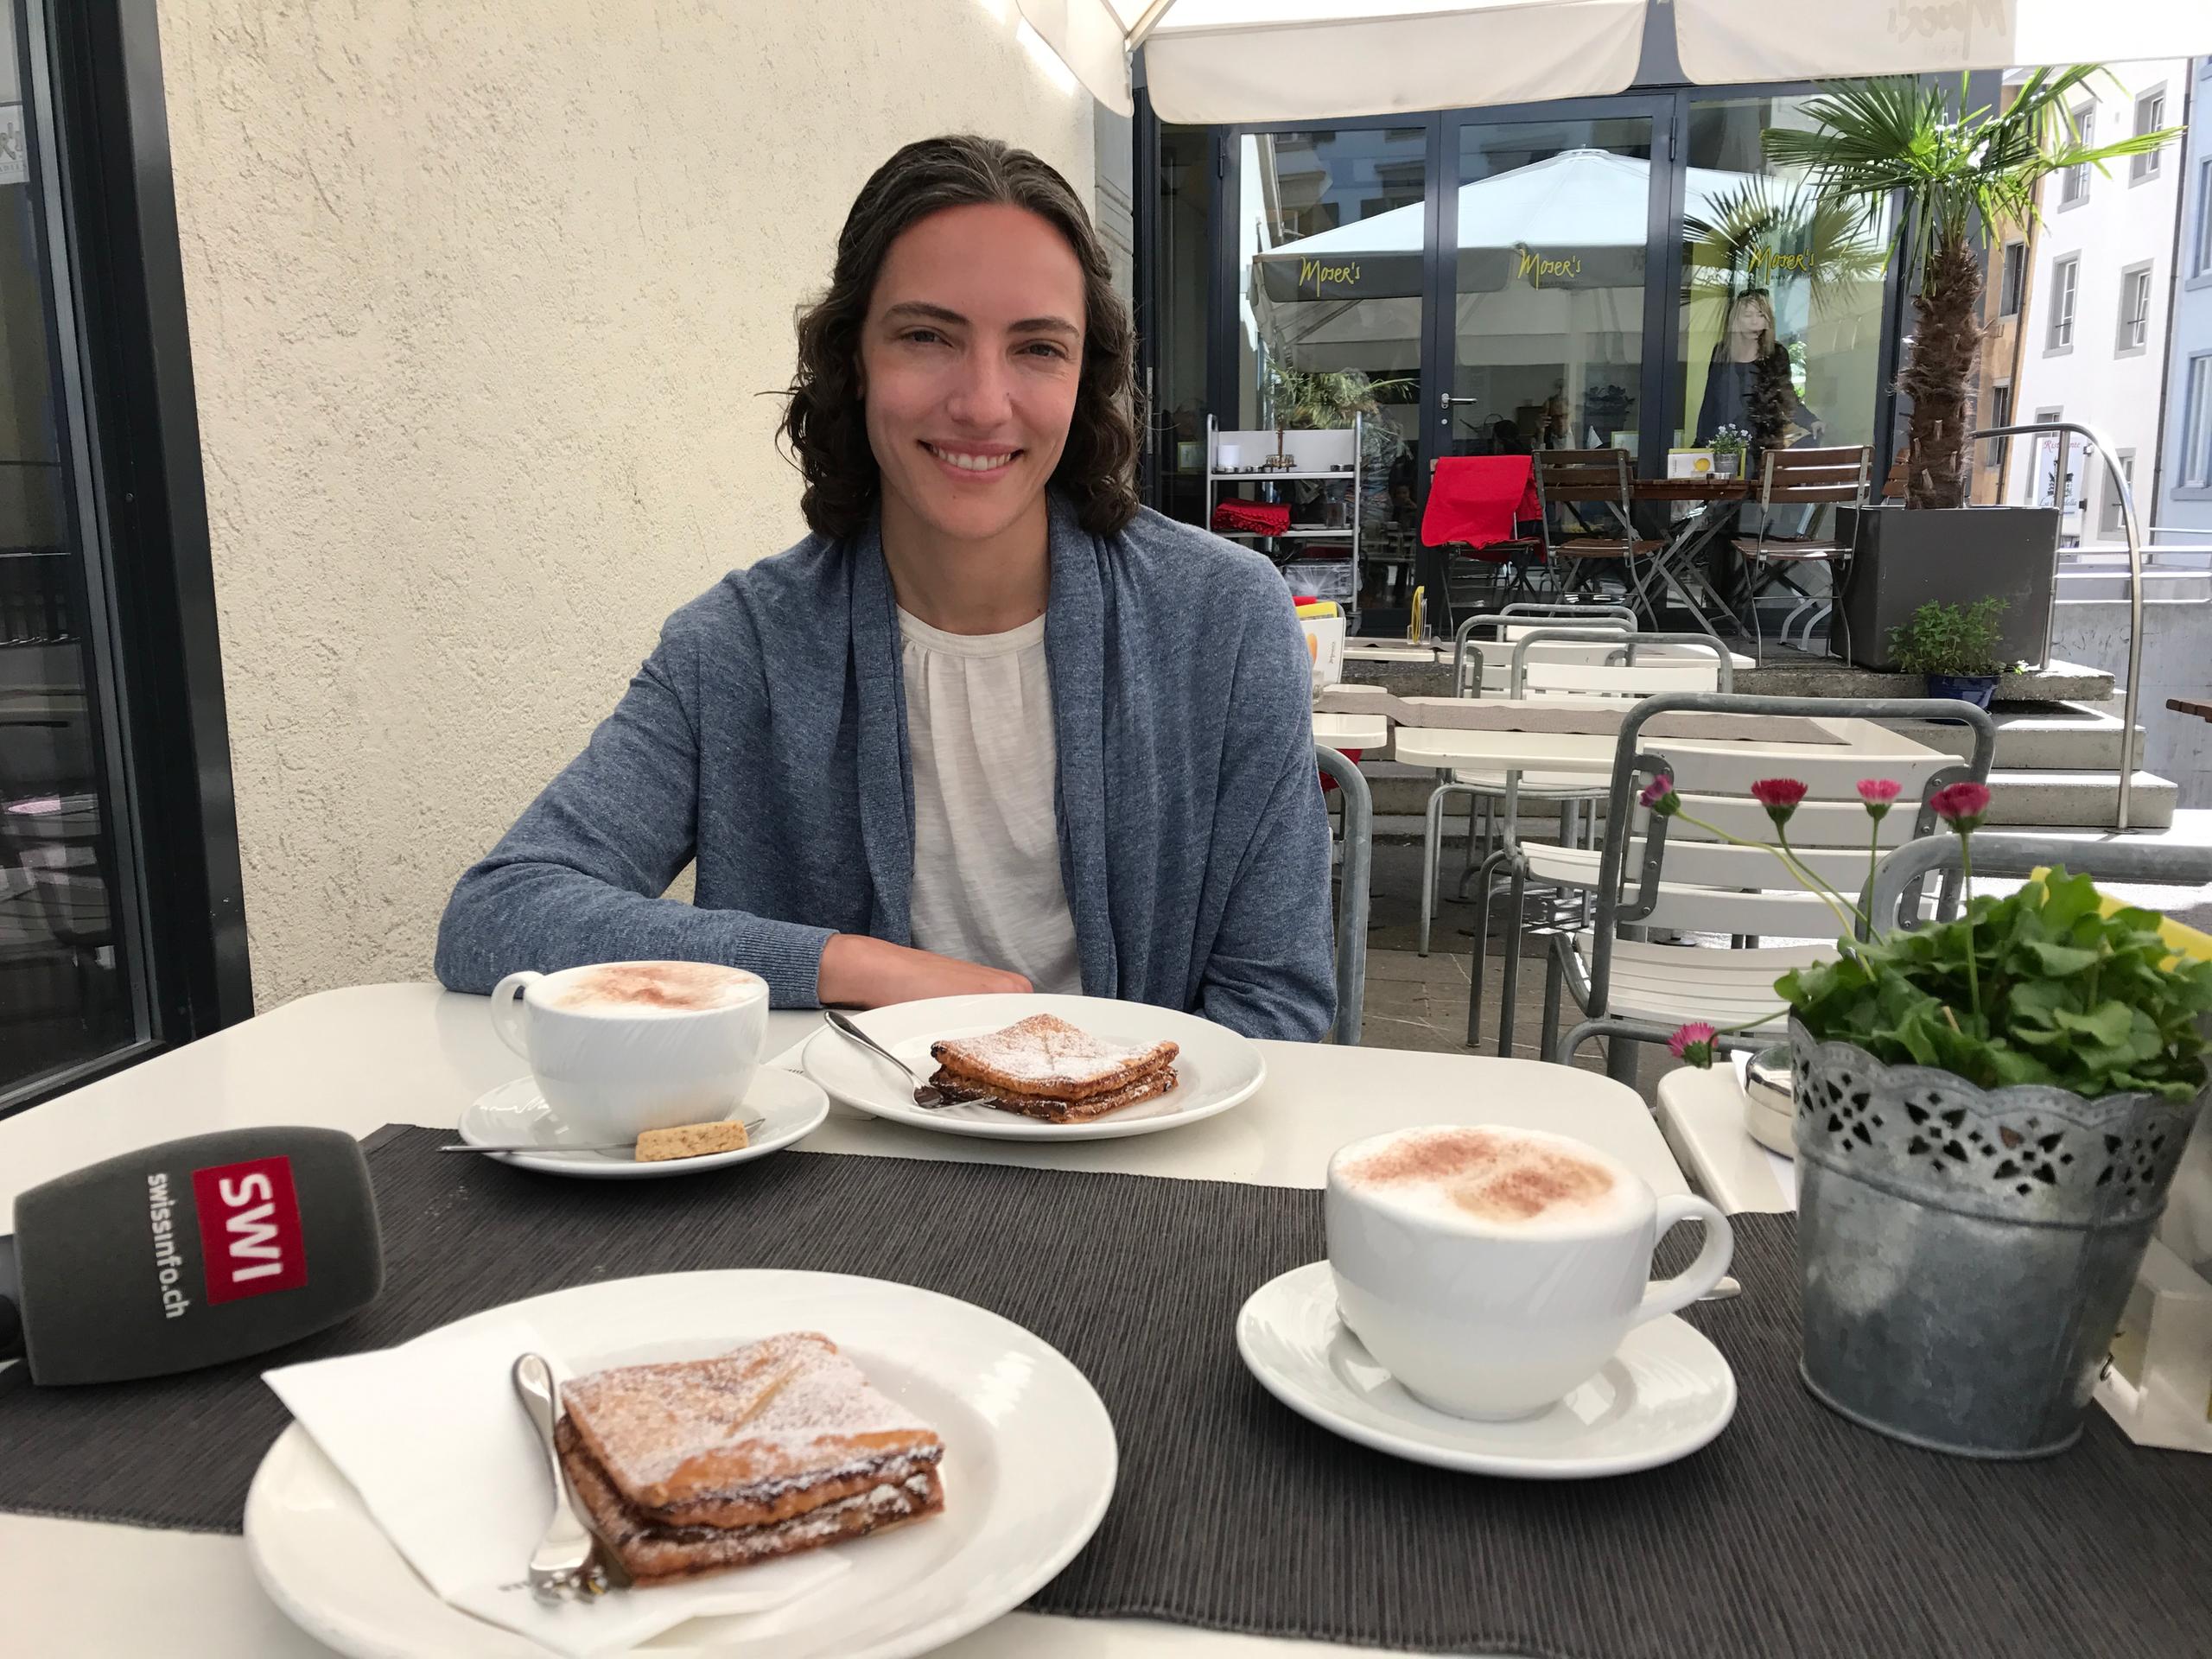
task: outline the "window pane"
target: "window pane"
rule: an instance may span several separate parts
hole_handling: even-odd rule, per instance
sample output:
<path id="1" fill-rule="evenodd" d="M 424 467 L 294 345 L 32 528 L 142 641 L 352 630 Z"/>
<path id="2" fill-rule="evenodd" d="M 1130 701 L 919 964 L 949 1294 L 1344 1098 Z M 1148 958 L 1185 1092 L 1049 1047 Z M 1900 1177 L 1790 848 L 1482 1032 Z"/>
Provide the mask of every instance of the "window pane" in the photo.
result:
<path id="1" fill-rule="evenodd" d="M 1691 104 L 1684 232 L 1685 289 L 1680 327 L 1682 400 L 1675 425 L 1675 443 L 1703 442 L 1721 425 L 1744 426 L 1760 442 L 1832 444 L 1873 442 L 1889 224 L 1853 225 L 1842 213 L 1820 207 L 1808 180 L 1795 171 L 1771 168 L 1764 159 L 1761 134 L 1770 127 L 1807 128 L 1802 97 L 1695 99 Z"/>
<path id="2" fill-rule="evenodd" d="M 2202 355 L 2191 359 L 2187 398 L 2187 423 L 2184 448 L 2186 483 L 2192 488 L 2212 486 L 2212 355 Z"/>
<path id="3" fill-rule="evenodd" d="M 1469 124 L 1460 136 L 1452 393 L 1472 402 L 1453 408 L 1452 454 L 1529 453 L 1546 449 L 1638 446 L 1652 136 L 1651 119 L 1636 117 Z"/>
<path id="4" fill-rule="evenodd" d="M 57 381 L 58 366 L 74 348 L 60 336 L 51 278 L 41 155 L 33 165 L 25 133 L 35 129 L 39 111 L 20 79 L 21 4 L 0 5 L 0 1097 L 30 1080 L 130 1043 L 141 1034 L 129 889 L 106 756 L 94 634 L 101 612 L 87 597 L 99 588 L 80 519 L 72 415 Z"/>
<path id="5" fill-rule="evenodd" d="M 1351 128 L 1329 133 L 1245 134 L 1236 234 L 1241 250 L 1236 428 L 1268 425 L 1274 365 L 1300 374 L 1344 371 L 1360 377 L 1381 410 L 1368 416 L 1363 524 L 1415 521 L 1413 449 L 1421 441 L 1421 285 L 1430 135 L 1412 128 Z"/>
<path id="6" fill-rule="evenodd" d="M 1156 371 L 1154 425 L 1160 435 L 1154 454 L 1160 508 L 1170 516 L 1196 523 L 1204 514 L 1210 240 L 1209 221 L 1216 178 L 1214 136 L 1209 129 L 1166 126 L 1160 128 L 1156 313 L 1153 320 Z"/>

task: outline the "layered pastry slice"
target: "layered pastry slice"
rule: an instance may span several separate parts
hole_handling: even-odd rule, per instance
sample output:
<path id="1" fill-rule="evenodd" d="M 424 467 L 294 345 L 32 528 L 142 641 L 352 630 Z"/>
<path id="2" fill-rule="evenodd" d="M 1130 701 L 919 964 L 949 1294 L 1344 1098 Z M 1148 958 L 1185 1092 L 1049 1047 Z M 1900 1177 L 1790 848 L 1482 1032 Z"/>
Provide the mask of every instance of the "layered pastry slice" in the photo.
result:
<path id="1" fill-rule="evenodd" d="M 868 1534 L 942 1509 L 941 1441 L 935 1431 L 876 1389 L 824 1335 L 800 1332 L 770 1337 L 707 1360 L 610 1369 L 565 1384 L 556 1441 L 572 1486 L 595 1532 L 640 1586 L 678 1580 Z"/>
<path id="2" fill-rule="evenodd" d="M 932 1084 L 959 1098 L 989 1099 L 1002 1109 L 1059 1124 L 1085 1122 L 1167 1093 L 1178 1085 L 1173 1065 L 1180 1049 L 1173 1040 L 1137 1047 L 1108 1043 L 1054 1015 L 1040 1013 L 994 1033 L 933 1042 L 930 1050 L 939 1068 L 931 1079 Z"/>

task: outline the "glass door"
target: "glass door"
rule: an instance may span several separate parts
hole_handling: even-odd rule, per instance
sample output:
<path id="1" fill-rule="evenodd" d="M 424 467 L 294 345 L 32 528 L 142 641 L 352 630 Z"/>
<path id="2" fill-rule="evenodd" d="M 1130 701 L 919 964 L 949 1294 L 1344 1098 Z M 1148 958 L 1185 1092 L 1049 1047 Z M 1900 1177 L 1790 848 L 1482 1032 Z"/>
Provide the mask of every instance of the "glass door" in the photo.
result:
<path id="1" fill-rule="evenodd" d="M 1425 283 L 1432 121 L 1417 125 L 1247 131 L 1238 135 L 1237 194 L 1230 227 L 1236 258 L 1233 418 L 1221 425 L 1253 431 L 1285 417 L 1294 426 L 1351 428 L 1357 415 L 1363 434 L 1357 502 L 1339 504 L 1344 487 L 1326 481 L 1287 482 L 1293 540 L 1277 543 L 1281 556 L 1313 569 L 1287 570 L 1300 590 L 1357 600 L 1362 632 L 1402 632 L 1419 531 Z M 1357 520 L 1357 562 L 1351 537 L 1328 534 Z M 1354 590 L 1342 594 L 1328 585 L 1331 574 Z"/>
<path id="2" fill-rule="evenodd" d="M 1649 471 L 1661 471 L 1665 435 L 1648 416 L 1658 401 L 1656 353 L 1646 349 L 1662 321 L 1669 169 L 1654 166 L 1655 142 L 1665 155 L 1671 106 L 1668 100 L 1629 99 L 1549 105 L 1508 118 L 1466 119 L 1446 126 L 1445 152 L 1455 181 L 1440 205 L 1440 279 L 1448 324 L 1438 345 L 1444 361 L 1433 406 L 1439 454 L 1530 454 L 1547 449 L 1624 447 Z"/>

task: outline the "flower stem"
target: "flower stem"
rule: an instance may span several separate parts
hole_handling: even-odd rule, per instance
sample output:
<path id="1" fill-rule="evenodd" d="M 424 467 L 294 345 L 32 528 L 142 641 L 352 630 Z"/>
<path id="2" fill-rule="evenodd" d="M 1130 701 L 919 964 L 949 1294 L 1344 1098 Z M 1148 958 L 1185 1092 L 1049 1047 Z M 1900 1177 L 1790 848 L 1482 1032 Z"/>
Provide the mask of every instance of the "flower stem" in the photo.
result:
<path id="1" fill-rule="evenodd" d="M 1986 1034 L 1979 999 L 1975 920 L 1972 909 L 1971 831 L 1963 829 L 1960 831 L 1964 881 L 1966 889 L 1967 960 L 1971 1014 L 1975 1022 L 1977 1037 Z"/>

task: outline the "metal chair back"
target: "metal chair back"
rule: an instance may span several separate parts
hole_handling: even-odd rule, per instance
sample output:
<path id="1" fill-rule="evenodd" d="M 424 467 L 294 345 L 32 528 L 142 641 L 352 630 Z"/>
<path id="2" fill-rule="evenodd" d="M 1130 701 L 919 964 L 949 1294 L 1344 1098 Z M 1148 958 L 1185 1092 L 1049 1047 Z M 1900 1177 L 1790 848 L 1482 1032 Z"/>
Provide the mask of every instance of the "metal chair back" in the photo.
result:
<path id="1" fill-rule="evenodd" d="M 1936 828 L 1931 797 L 1949 782 L 1986 779 L 1994 754 L 1996 728 L 1988 713 L 1961 702 L 1935 699 L 1847 700 L 1692 694 L 1657 696 L 1637 704 L 1621 725 L 1608 798 L 1607 833 L 1602 850 L 1582 868 L 1580 884 L 1595 887 L 1586 968 L 1578 957 L 1567 974 L 1587 1018 L 1562 1043 L 1554 1058 L 1569 1058 L 1580 1042 L 1598 1033 L 1658 1042 L 1671 1033 L 1655 1023 L 1609 1014 L 1615 952 L 1624 928 L 1819 939 L 1841 931 L 1828 903 L 1764 846 L 1736 848 L 1712 831 L 1768 843 L 1775 836 L 1764 808 L 1751 794 L 1753 783 L 1784 770 L 1808 789 L 1788 825 L 1789 844 L 1823 882 L 1847 897 L 1862 892 L 1875 846 L 1917 840 Z M 1696 713 L 1891 721 L 1955 720 L 1973 731 L 1972 753 L 1964 763 L 1942 753 L 1883 767 L 1904 788 L 1897 804 L 1878 827 L 1871 824 L 1854 786 L 1868 768 L 1865 756 L 1841 744 L 1831 758 L 1810 745 L 1794 747 L 1784 763 L 1758 744 L 1729 741 L 1689 748 L 1688 740 L 1651 738 L 1645 730 L 1655 718 Z M 1671 777 L 1687 813 L 1712 825 L 1713 831 L 1653 813 L 1638 801 L 1643 787 L 1662 774 Z M 1532 844 L 1525 852 L 1534 880 L 1560 880 L 1536 867 L 1557 856 Z"/>
<path id="2" fill-rule="evenodd" d="M 1985 830 L 1972 838 L 1973 861 L 1977 874 L 2023 877 L 2040 868 L 2056 867 L 2105 882 L 2192 887 L 2212 884 L 2212 847 L 2109 841 L 2088 842 Z M 1965 845 L 1955 835 L 1914 842 L 1882 859 L 1869 886 L 1859 938 L 1870 937 L 1870 930 L 1919 926 L 1924 914 L 1918 892 L 1929 874 L 1963 872 Z"/>
<path id="3" fill-rule="evenodd" d="M 1317 744 L 1315 752 L 1318 766 L 1338 784 L 1342 803 L 1344 858 L 1340 874 L 1336 947 L 1337 1014 L 1332 1028 L 1333 1040 L 1340 1046 L 1357 1046 L 1361 1040 L 1371 882 L 1373 808 L 1370 787 L 1357 766 L 1336 751 Z"/>
<path id="4" fill-rule="evenodd" d="M 1636 632 L 1619 636 L 1603 631 L 1544 629 L 1527 631 L 1516 641 L 1507 677 L 1506 694 L 1515 697 L 1643 697 L 1667 692 L 1732 691 L 1733 656 L 1721 643 L 1705 634 Z"/>

